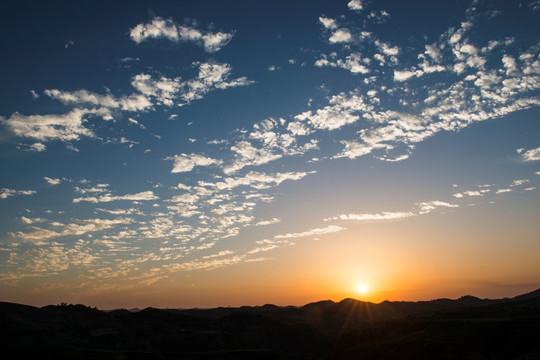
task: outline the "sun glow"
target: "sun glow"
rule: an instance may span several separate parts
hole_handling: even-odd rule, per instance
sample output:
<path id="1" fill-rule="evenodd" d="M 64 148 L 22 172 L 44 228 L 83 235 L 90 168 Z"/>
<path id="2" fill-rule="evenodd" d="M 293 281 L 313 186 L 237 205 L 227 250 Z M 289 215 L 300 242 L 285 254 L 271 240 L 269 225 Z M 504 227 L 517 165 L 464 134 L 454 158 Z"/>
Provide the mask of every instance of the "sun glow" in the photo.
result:
<path id="1" fill-rule="evenodd" d="M 368 288 L 367 287 L 365 284 L 361 284 L 357 287 L 357 291 L 361 294 L 366 294 L 368 292 Z"/>

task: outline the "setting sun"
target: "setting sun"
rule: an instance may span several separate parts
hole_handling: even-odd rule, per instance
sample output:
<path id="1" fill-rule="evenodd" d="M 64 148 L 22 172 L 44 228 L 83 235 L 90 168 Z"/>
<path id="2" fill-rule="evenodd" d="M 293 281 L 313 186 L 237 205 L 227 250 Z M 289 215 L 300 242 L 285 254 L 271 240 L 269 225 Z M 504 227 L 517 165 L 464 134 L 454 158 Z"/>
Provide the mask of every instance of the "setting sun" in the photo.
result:
<path id="1" fill-rule="evenodd" d="M 357 287 L 357 291 L 362 294 L 364 294 L 368 292 L 368 289 L 366 285 L 364 284 L 362 284 Z"/>

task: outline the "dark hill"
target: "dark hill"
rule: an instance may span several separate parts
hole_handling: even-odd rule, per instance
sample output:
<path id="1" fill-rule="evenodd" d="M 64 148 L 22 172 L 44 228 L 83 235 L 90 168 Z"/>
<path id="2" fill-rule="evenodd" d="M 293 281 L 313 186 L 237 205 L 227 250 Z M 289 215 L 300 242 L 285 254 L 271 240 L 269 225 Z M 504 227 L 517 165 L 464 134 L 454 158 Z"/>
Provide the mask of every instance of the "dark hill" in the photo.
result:
<path id="1" fill-rule="evenodd" d="M 439 359 L 540 359 L 540 290 L 509 299 L 491 300 L 467 296 L 455 300 L 445 299 L 416 302 L 384 302 L 377 304 L 349 299 L 340 302 L 324 301 L 308 304 L 302 307 L 280 307 L 273 305 L 254 307 L 179 310 L 148 308 L 135 312 L 126 310 L 102 311 L 82 305 L 59 305 L 40 308 L 10 303 L 0 303 L 0 346 L 5 358 L 70 359 Z"/>

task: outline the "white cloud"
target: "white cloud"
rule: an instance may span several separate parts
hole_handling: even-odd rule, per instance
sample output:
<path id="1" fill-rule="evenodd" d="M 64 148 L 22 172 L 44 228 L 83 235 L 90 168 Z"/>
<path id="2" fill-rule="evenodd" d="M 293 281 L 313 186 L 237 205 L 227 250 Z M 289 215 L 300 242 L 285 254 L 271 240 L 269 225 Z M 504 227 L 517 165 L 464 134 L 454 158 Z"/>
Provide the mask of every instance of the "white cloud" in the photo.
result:
<path id="1" fill-rule="evenodd" d="M 97 219 L 75 220 L 72 224 L 63 225 L 63 228 L 58 230 L 52 230 L 40 228 L 32 226 L 31 231 L 26 233 L 22 232 L 18 232 L 10 233 L 11 236 L 26 242 L 31 242 L 40 244 L 44 244 L 44 240 L 62 236 L 78 236 L 108 229 L 120 224 L 128 224 L 132 222 L 132 220 L 128 218 L 119 218 L 114 220 L 102 219 Z"/>
<path id="2" fill-rule="evenodd" d="M 41 141 L 55 140 L 68 141 L 78 140 L 82 136 L 93 138 L 95 137 L 94 132 L 82 125 L 86 122 L 84 116 L 93 112 L 86 109 L 75 109 L 68 113 L 63 115 L 33 115 L 25 116 L 17 112 L 12 114 L 8 119 L 0 116 L 0 122 L 4 123 L 16 136 L 32 138 Z M 41 149 L 41 146 L 37 145 L 37 149 Z"/>
<path id="3" fill-rule="evenodd" d="M 459 207 L 459 205 L 441 201 L 435 200 L 436 201 L 424 202 L 418 203 L 417 205 L 419 208 L 418 213 L 422 215 L 433 211 L 440 207 L 455 208 Z"/>
<path id="4" fill-rule="evenodd" d="M 335 225 L 331 225 L 324 228 L 317 228 L 311 229 L 307 231 L 298 233 L 290 233 L 282 235 L 278 235 L 274 236 L 275 239 L 279 239 L 298 238 L 311 236 L 316 235 L 321 235 L 325 234 L 338 232 L 344 230 L 346 230 L 346 228 L 339 226 Z"/>
<path id="5" fill-rule="evenodd" d="M 270 220 L 266 220 L 260 221 L 253 226 L 263 226 L 272 225 L 280 222 L 282 221 L 278 218 L 274 218 Z"/>
<path id="6" fill-rule="evenodd" d="M 362 59 L 360 53 L 352 53 L 346 57 L 345 60 L 341 59 L 334 61 L 330 61 L 324 56 L 320 59 L 317 60 L 314 64 L 315 66 L 320 67 L 326 66 L 343 68 L 349 71 L 354 74 L 366 74 L 371 71 L 366 65 L 369 61 L 369 59 Z"/>
<path id="7" fill-rule="evenodd" d="M 158 103 L 168 106 L 172 106 L 174 104 L 173 100 L 180 89 L 181 83 L 180 78 L 170 79 L 163 76 L 157 80 L 152 79 L 150 75 L 142 73 L 133 77 L 131 85 L 144 95 L 155 97 Z"/>
<path id="8" fill-rule="evenodd" d="M 526 179 L 517 179 L 519 180 L 514 180 L 510 186 L 512 187 L 525 185 L 526 184 L 530 182 L 530 180 Z"/>
<path id="9" fill-rule="evenodd" d="M 110 94 L 105 95 L 101 95 L 85 90 L 78 90 L 73 92 L 63 91 L 56 89 L 46 89 L 44 94 L 67 105 L 92 105 L 99 108 L 96 110 L 87 110 L 88 113 L 95 113 L 96 115 L 100 115 L 107 120 L 111 120 L 112 118 L 109 112 L 110 109 L 118 109 L 126 111 L 140 111 L 149 109 L 152 105 L 152 104 L 147 97 L 140 94 L 134 94 L 117 98 Z"/>
<path id="10" fill-rule="evenodd" d="M 98 197 L 88 197 L 74 198 L 72 203 L 87 202 L 96 203 L 109 202 L 121 200 L 136 201 L 147 201 L 160 199 L 151 191 L 145 191 L 134 194 L 128 194 L 120 196 L 113 196 L 109 194 L 102 195 Z"/>
<path id="11" fill-rule="evenodd" d="M 384 212 L 372 214 L 368 213 L 360 214 L 343 214 L 330 218 L 324 219 L 324 221 L 345 220 L 365 221 L 372 220 L 388 220 L 405 218 L 414 216 L 417 214 L 410 212 Z"/>
<path id="12" fill-rule="evenodd" d="M 101 95 L 85 90 L 79 90 L 72 92 L 50 89 L 43 91 L 46 95 L 67 105 L 89 105 L 97 107 L 97 109 L 85 111 L 101 116 L 106 120 L 112 120 L 111 110 L 119 110 L 131 112 L 146 111 L 150 109 L 155 105 L 164 105 L 169 107 L 176 105 L 181 106 L 202 98 L 209 92 L 216 89 L 223 90 L 228 88 L 249 85 L 254 82 L 244 77 L 230 79 L 232 69 L 229 64 L 209 62 L 205 63 L 195 63 L 199 70 L 198 75 L 194 78 L 184 81 L 180 77 L 172 78 L 161 76 L 155 80 L 151 75 L 143 73 L 133 76 L 131 86 L 139 92 L 126 96 L 116 97 L 111 94 Z M 177 117 L 174 113 L 171 118 Z"/>
<path id="13" fill-rule="evenodd" d="M 350 10 L 362 10 L 363 8 L 362 0 L 351 0 L 350 2 L 349 0 L 348 6 Z"/>
<path id="14" fill-rule="evenodd" d="M 30 151 L 41 152 L 46 151 L 46 146 L 42 143 L 35 143 L 31 145 L 30 145 L 28 149 L 28 151 Z"/>
<path id="15" fill-rule="evenodd" d="M 390 45 L 390 44 L 382 42 L 378 40 L 375 40 L 375 44 L 379 50 L 381 52 L 385 55 L 389 57 L 398 55 L 400 51 L 399 47 Z"/>
<path id="16" fill-rule="evenodd" d="M 510 188 L 506 188 L 504 189 L 498 189 L 496 192 L 496 194 L 507 193 L 511 192 L 514 190 Z"/>
<path id="17" fill-rule="evenodd" d="M 335 30 L 330 37 L 329 40 L 330 43 L 348 43 L 353 41 L 353 38 L 351 33 L 349 29 L 345 28 L 341 28 L 336 30 Z"/>
<path id="18" fill-rule="evenodd" d="M 540 147 L 534 149 L 528 150 L 522 153 L 523 160 L 526 161 L 535 161 L 540 160 Z"/>
<path id="19" fill-rule="evenodd" d="M 400 82 L 405 81 L 413 77 L 418 77 L 423 75 L 423 71 L 421 70 L 413 70 L 415 71 L 407 70 L 401 71 L 395 70 L 394 73 L 394 80 Z"/>
<path id="20" fill-rule="evenodd" d="M 223 171 L 227 174 L 233 173 L 247 166 L 256 165 L 262 165 L 282 157 L 284 155 L 274 153 L 271 149 L 265 148 L 257 148 L 247 141 L 240 141 L 231 147 L 231 151 L 236 152 L 237 159 L 231 164 L 224 167 Z"/>
<path id="21" fill-rule="evenodd" d="M 251 171 L 243 177 L 235 178 L 226 178 L 221 181 L 214 184 L 209 183 L 205 185 L 218 189 L 216 190 L 229 190 L 241 186 L 248 186 L 257 189 L 264 189 L 268 188 L 272 185 L 278 185 L 287 180 L 300 180 L 309 174 L 306 172 L 290 172 L 269 174 Z"/>
<path id="22" fill-rule="evenodd" d="M 464 196 L 473 197 L 480 197 L 485 195 L 486 193 L 492 191 L 488 189 L 483 189 L 485 190 L 478 190 L 480 191 L 475 190 L 467 191 L 461 193 L 457 193 L 453 194 L 454 197 L 459 198 L 463 198 Z"/>
<path id="23" fill-rule="evenodd" d="M 194 154 L 184 154 L 179 155 L 175 155 L 171 157 L 166 158 L 166 160 L 173 160 L 174 162 L 171 173 L 190 172 L 195 166 L 203 166 L 218 165 L 223 164 L 221 160 L 209 158 L 202 155 Z"/>
<path id="24" fill-rule="evenodd" d="M 441 61 L 442 57 L 441 51 L 439 47 L 435 44 L 430 44 L 432 45 L 427 44 L 426 46 L 425 44 L 425 49 L 426 49 L 424 53 L 428 55 L 430 58 L 436 62 L 437 62 Z"/>
<path id="25" fill-rule="evenodd" d="M 57 185 L 61 183 L 61 179 L 57 178 L 55 178 L 43 177 L 43 178 L 48 184 L 53 185 Z"/>
<path id="26" fill-rule="evenodd" d="M 412 211 L 402 212 L 385 211 L 378 213 L 367 213 L 353 214 L 355 213 L 344 214 L 324 219 L 324 221 L 335 221 L 339 220 L 343 221 L 347 220 L 360 221 L 379 221 L 400 219 L 424 215 L 432 212 L 439 208 L 457 208 L 459 205 L 437 200 L 434 201 L 422 202 L 415 204 L 416 210 Z"/>
<path id="27" fill-rule="evenodd" d="M 0 199 L 6 199 L 6 198 L 18 195 L 33 195 L 37 193 L 36 191 L 32 190 L 15 190 L 6 188 L 2 188 L 0 191 Z"/>
<path id="28" fill-rule="evenodd" d="M 228 255 L 231 255 L 235 252 L 231 250 L 223 250 L 225 251 L 221 251 L 215 254 L 207 255 L 208 256 L 203 256 L 203 259 L 208 259 L 213 258 L 220 257 Z"/>
<path id="29" fill-rule="evenodd" d="M 335 20 L 335 19 L 323 17 L 321 17 L 323 16 L 319 17 L 319 20 L 326 29 L 328 29 L 332 30 L 337 28 L 338 26 Z"/>
<path id="30" fill-rule="evenodd" d="M 176 26 L 173 21 L 169 19 L 167 20 L 159 17 L 155 17 L 150 23 L 144 24 L 139 24 L 130 30 L 130 36 L 135 43 L 139 43 L 149 38 L 166 38 L 173 41 L 179 41 L 179 35 L 178 30 Z"/>
<path id="31" fill-rule="evenodd" d="M 310 110 L 295 116 L 295 120 L 302 121 L 307 121 L 314 127 L 318 129 L 333 130 L 340 128 L 348 124 L 352 124 L 360 119 L 360 116 L 354 114 L 364 111 L 368 111 L 373 110 L 371 106 L 365 103 L 363 97 L 356 95 L 348 95 L 342 93 L 334 96 L 329 101 L 331 105 L 325 107 L 314 112 Z"/>
<path id="32" fill-rule="evenodd" d="M 219 51 L 223 47 L 229 43 L 233 36 L 233 33 L 217 32 L 219 33 L 209 33 L 205 34 L 202 38 L 205 51 L 211 53 Z"/>
<path id="33" fill-rule="evenodd" d="M 252 84 L 253 80 L 249 80 L 245 77 L 242 77 L 230 80 L 229 78 L 232 69 L 230 65 L 211 62 L 206 63 L 199 63 L 199 73 L 196 78 L 186 81 L 180 84 L 181 89 L 180 96 L 181 99 L 188 103 L 191 101 L 200 99 L 207 93 L 212 90 L 217 89 L 223 90 L 231 87 L 246 86 Z"/>
<path id="34" fill-rule="evenodd" d="M 133 41 L 140 43 L 151 38 L 155 39 L 164 38 L 174 42 L 182 41 L 189 42 L 193 42 L 204 47 L 205 51 L 211 53 L 219 51 L 223 47 L 232 39 L 234 33 L 217 32 L 215 33 L 203 31 L 187 25 L 178 25 L 171 19 L 164 19 L 160 17 L 154 17 L 149 23 L 143 24 L 139 24 L 130 30 L 130 36 Z"/>
<path id="35" fill-rule="evenodd" d="M 244 260 L 245 256 L 235 256 L 221 259 L 207 260 L 203 261 L 199 260 L 189 261 L 184 263 L 178 264 L 169 265 L 168 268 L 172 271 L 181 271 L 203 270 L 201 269 L 208 270 L 220 268 L 228 265 L 232 265 L 240 263 Z"/>

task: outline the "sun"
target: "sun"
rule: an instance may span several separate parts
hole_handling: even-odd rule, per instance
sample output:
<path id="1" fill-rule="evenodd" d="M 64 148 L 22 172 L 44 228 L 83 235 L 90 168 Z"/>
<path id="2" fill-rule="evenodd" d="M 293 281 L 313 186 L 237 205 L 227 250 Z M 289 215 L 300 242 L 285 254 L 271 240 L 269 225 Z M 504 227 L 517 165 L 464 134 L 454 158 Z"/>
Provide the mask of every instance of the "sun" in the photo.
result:
<path id="1" fill-rule="evenodd" d="M 365 284 L 361 284 L 357 287 L 357 291 L 362 294 L 366 294 L 368 291 L 368 289 L 366 285 Z"/>

